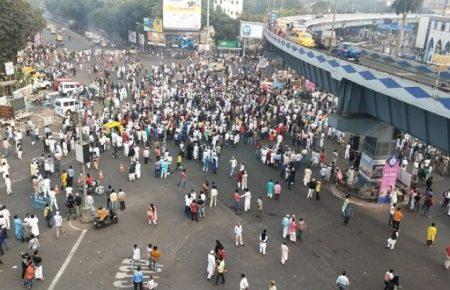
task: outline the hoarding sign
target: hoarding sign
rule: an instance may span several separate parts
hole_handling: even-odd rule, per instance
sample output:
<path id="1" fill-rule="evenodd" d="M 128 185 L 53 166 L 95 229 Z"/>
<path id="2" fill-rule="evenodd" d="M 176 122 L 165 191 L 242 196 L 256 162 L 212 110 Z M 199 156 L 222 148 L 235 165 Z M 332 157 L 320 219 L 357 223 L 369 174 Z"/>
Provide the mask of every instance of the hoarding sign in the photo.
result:
<path id="1" fill-rule="evenodd" d="M 175 30 L 200 30 L 201 26 L 201 0 L 163 0 L 163 25 L 164 29 Z"/>
<path id="2" fill-rule="evenodd" d="M 263 23 L 253 22 L 249 22 L 241 21 L 240 26 L 240 36 L 243 38 L 251 38 L 262 39 L 263 37 L 264 25 Z"/>
<path id="3" fill-rule="evenodd" d="M 136 43 L 136 32 L 134 31 L 129 30 L 128 33 L 128 41 L 132 43 Z"/>
<path id="4" fill-rule="evenodd" d="M 13 62 L 6 62 L 5 65 L 5 72 L 7 76 L 10 76 L 14 74 L 14 67 Z"/>
<path id="5" fill-rule="evenodd" d="M 231 40 L 219 40 L 217 44 L 217 48 L 220 49 L 237 49 L 241 48 L 241 44 L 239 41 Z"/>
<path id="6" fill-rule="evenodd" d="M 383 172 L 381 181 L 380 190 L 380 195 L 385 195 L 388 190 L 389 187 L 395 188 L 399 167 L 399 160 L 394 156 L 393 156 L 386 160 L 385 164 L 383 168 Z"/>
<path id="7" fill-rule="evenodd" d="M 450 65 L 450 55 L 446 55 L 434 54 L 432 57 L 432 62 L 434 65 L 446 68 L 447 67 Z"/>
<path id="8" fill-rule="evenodd" d="M 145 35 L 143 33 L 139 33 L 139 44 L 142 46 L 144 46 L 145 42 Z"/>
<path id="9" fill-rule="evenodd" d="M 154 18 L 152 23 L 151 30 L 149 31 L 161 33 L 163 32 L 163 26 L 162 19 L 158 18 Z"/>
<path id="10" fill-rule="evenodd" d="M 143 30 L 149 32 L 147 31 L 151 31 L 151 28 L 153 24 L 151 23 L 153 23 L 153 19 L 149 18 L 143 18 Z"/>
<path id="11" fill-rule="evenodd" d="M 150 45 L 161 46 L 165 46 L 165 38 L 163 33 L 155 32 L 147 32 L 147 37 L 149 46 Z"/>
<path id="12" fill-rule="evenodd" d="M 32 95 L 33 91 L 31 84 L 26 86 L 21 88 L 14 91 L 13 92 L 13 98 L 15 99 L 26 98 Z"/>

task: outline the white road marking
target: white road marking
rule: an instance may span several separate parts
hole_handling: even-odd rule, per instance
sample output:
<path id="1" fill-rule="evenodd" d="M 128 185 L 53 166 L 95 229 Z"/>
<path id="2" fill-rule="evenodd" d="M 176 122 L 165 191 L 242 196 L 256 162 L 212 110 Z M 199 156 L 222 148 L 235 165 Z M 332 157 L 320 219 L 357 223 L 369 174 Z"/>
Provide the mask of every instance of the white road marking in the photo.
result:
<path id="1" fill-rule="evenodd" d="M 117 272 L 115 277 L 116 279 L 120 279 L 131 278 L 133 277 L 133 274 L 129 274 L 121 272 Z M 145 275 L 145 273 L 143 272 L 149 272 L 151 271 L 140 271 L 143 273 L 143 277 L 148 279 L 149 277 L 149 275 Z M 159 276 L 154 276 L 152 275 L 154 279 L 159 279 Z"/>
<path id="2" fill-rule="evenodd" d="M 113 286 L 116 288 L 132 288 L 133 286 L 132 282 L 129 281 L 131 280 L 118 280 L 113 282 Z M 159 284 L 155 282 L 155 287 L 159 286 L 157 285 Z"/>
<path id="3" fill-rule="evenodd" d="M 123 265 L 119 267 L 119 271 L 124 272 L 133 272 L 132 266 L 130 265 Z M 157 273 L 154 271 L 145 271 L 143 270 L 140 272 L 145 273 Z M 148 263 L 147 265 L 141 264 L 141 270 L 142 268 L 143 267 L 148 267 Z M 157 272 L 161 272 L 161 268 L 160 270 L 158 266 Z"/>
<path id="4" fill-rule="evenodd" d="M 66 258 L 63 264 L 52 281 L 52 282 L 49 287 L 48 290 L 54 290 L 57 283 L 66 269 L 74 255 L 76 251 L 80 245 L 87 231 L 88 230 L 84 229 L 72 248 L 69 254 Z"/>
<path id="5" fill-rule="evenodd" d="M 132 288 L 133 286 L 132 280 L 134 272 L 131 265 L 132 259 L 127 258 L 123 259 L 119 267 L 119 272 L 116 273 L 115 277 L 116 281 L 113 282 L 113 286 L 116 288 Z M 144 285 L 149 278 L 151 274 L 154 279 L 159 279 L 159 276 L 153 276 L 154 273 L 161 273 L 163 265 L 159 264 L 158 263 L 157 272 L 146 269 L 147 270 L 141 270 L 142 274 L 143 272 Z M 140 260 L 140 266 L 147 268 L 149 267 L 149 260 Z M 156 284 L 157 287 L 157 283 Z"/>
<path id="6" fill-rule="evenodd" d="M 69 221 L 69 226 L 73 229 L 78 231 L 82 231 L 83 230 L 77 227 L 73 226 L 71 221 Z"/>

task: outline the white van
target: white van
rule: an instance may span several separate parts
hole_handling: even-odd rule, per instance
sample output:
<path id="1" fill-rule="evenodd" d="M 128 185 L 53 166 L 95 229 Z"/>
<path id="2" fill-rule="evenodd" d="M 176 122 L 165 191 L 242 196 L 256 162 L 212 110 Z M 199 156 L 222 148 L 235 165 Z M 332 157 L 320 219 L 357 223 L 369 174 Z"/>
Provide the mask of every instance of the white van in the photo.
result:
<path id="1" fill-rule="evenodd" d="M 55 115 L 62 116 L 60 117 L 68 116 L 66 115 L 70 113 L 68 112 L 75 112 L 82 108 L 82 102 L 74 98 L 59 98 L 54 101 L 54 109 Z"/>
<path id="2" fill-rule="evenodd" d="M 80 93 L 82 88 L 81 89 L 81 84 L 78 82 L 61 82 L 58 89 L 61 94 L 65 95 L 69 93 L 76 94 Z"/>

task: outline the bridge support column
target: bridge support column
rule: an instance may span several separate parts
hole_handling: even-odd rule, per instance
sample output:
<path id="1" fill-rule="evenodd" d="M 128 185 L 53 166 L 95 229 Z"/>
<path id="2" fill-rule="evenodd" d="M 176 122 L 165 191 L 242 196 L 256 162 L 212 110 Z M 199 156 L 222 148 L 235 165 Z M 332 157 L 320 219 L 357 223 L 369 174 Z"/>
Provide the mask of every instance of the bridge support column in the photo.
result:
<path id="1" fill-rule="evenodd" d="M 393 138 L 394 127 L 386 127 L 377 137 L 371 136 L 365 136 L 363 143 L 362 149 L 361 160 L 359 166 L 360 177 L 366 182 L 364 183 L 378 184 L 381 180 L 383 168 L 387 159 L 393 155 L 395 148 L 395 141 Z"/>
<path id="2" fill-rule="evenodd" d="M 360 179 L 358 183 L 365 184 L 369 183 L 375 185 L 381 181 L 382 170 L 386 160 L 393 155 L 395 149 L 394 128 L 388 124 L 367 116 L 361 115 L 349 115 L 335 114 L 330 116 L 329 120 L 329 124 L 341 131 L 349 133 L 356 136 L 361 136 L 360 138 L 362 143 L 361 158 L 358 166 Z M 355 148 L 357 146 L 353 144 Z"/>

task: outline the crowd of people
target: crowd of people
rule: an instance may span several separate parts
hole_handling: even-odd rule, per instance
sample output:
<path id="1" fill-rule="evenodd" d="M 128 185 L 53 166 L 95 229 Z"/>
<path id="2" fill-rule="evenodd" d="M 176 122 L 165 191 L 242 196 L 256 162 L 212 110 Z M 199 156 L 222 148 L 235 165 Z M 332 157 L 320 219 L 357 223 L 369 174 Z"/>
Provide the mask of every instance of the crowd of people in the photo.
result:
<path id="1" fill-rule="evenodd" d="M 64 205 L 67 218 L 79 218 L 83 215 L 82 206 L 86 202 L 92 214 L 104 220 L 111 211 L 125 210 L 126 192 L 119 187 L 118 193 L 111 185 L 103 192 L 99 192 L 102 179 L 99 163 L 107 153 L 120 160 L 120 170 L 124 172 L 128 169 L 129 182 L 142 178 L 142 166 L 154 165 L 154 177 L 170 182 L 172 174 L 178 176 L 178 188 L 185 191 L 184 204 L 186 216 L 197 223 L 206 217 L 206 208 L 216 208 L 220 186 L 214 182 L 205 181 L 199 190 L 188 190 L 188 173 L 185 167 L 186 162 L 198 162 L 202 172 L 211 174 L 212 180 L 222 164 L 229 164 L 229 178 L 236 178 L 233 200 L 236 214 L 251 212 L 252 199 L 251 182 L 256 176 L 234 157 L 229 160 L 221 160 L 222 150 L 236 150 L 245 143 L 254 147 L 257 160 L 266 165 L 279 171 L 279 178 L 267 181 L 265 198 L 279 200 L 284 188 L 304 188 L 296 184 L 296 171 L 304 170 L 302 183 L 306 191 L 306 198 L 314 198 L 319 202 L 321 189 L 332 182 L 341 182 L 353 187 L 357 184 L 358 176 L 359 153 L 347 143 L 348 135 L 328 125 L 328 117 L 336 110 L 337 98 L 327 93 L 307 89 L 305 79 L 287 69 L 266 77 L 256 63 L 235 57 L 225 61 L 223 70 L 217 71 L 197 61 L 192 61 L 185 65 L 175 63 L 145 66 L 136 57 L 126 53 L 106 54 L 86 51 L 74 52 L 42 44 L 25 51 L 25 63 L 39 68 L 53 79 L 61 77 L 72 77 L 84 69 L 94 80 L 89 84 L 98 90 L 98 102 L 83 102 L 79 120 L 68 114 L 58 126 L 40 128 L 30 120 L 26 123 L 24 132 L 12 126 L 7 127 L 3 141 L 3 155 L 0 162 L 7 195 L 15 195 L 10 176 L 11 147 L 15 146 L 18 160 L 22 158 L 23 142 L 29 141 L 32 146 L 42 139 L 43 154 L 31 160 L 31 184 L 33 197 L 45 197 L 43 216 L 48 227 L 55 228 L 57 239 L 62 232 L 62 209 L 58 204 L 58 192 L 65 192 Z M 411 168 L 412 180 L 407 208 L 418 211 L 421 196 L 419 192 L 425 187 L 423 214 L 428 217 L 436 202 L 433 197 L 433 167 L 441 174 L 447 174 L 448 156 L 429 146 L 424 145 L 405 133 L 397 138 L 396 152 L 404 170 Z M 14 213 L 14 235 L 17 240 L 28 241 L 32 254 L 22 253 L 23 283 L 30 289 L 34 279 L 43 279 L 42 258 L 39 254 L 40 236 L 37 215 L 27 213 L 23 219 Z M 302 240 L 308 224 L 291 213 L 282 219 L 280 229 L 282 233 L 281 264 L 287 263 L 289 250 L 286 242 L 296 243 Z M 215 248 L 208 254 L 207 279 L 215 277 L 215 284 L 225 283 L 225 251 L 221 241 L 216 241 Z M 73 158 L 74 145 L 81 139 L 89 142 L 90 161 L 86 164 L 90 173 L 84 178 L 71 166 L 65 167 L 62 160 Z M 388 192 L 391 197 L 390 219 L 393 223 L 393 233 L 388 239 L 388 248 L 393 250 L 399 235 L 399 225 L 403 218 L 397 205 L 397 187 Z M 0 226 L 2 230 L 0 249 L 3 254 L 2 245 L 7 245 L 7 231 L 11 229 L 9 210 L 3 205 L 0 214 Z M 134 285 L 142 289 L 143 281 L 139 248 L 135 244 L 133 251 Z M 157 225 L 158 217 L 157 203 L 154 199 L 147 204 L 147 224 Z M 353 214 L 348 195 L 342 207 L 343 224 L 347 226 Z M 390 270 L 385 277 L 386 289 L 397 289 L 399 277 Z M 157 269 L 157 247 L 148 246 L 149 264 L 152 271 Z M 259 253 L 265 255 L 269 236 L 266 229 L 259 235 Z M 243 225 L 237 224 L 234 229 L 237 247 L 243 245 Z M 349 281 L 344 270 L 335 283 L 341 289 L 348 289 Z M 427 231 L 427 246 L 432 246 L 437 230 L 434 222 Z M 240 289 L 249 289 L 249 283 L 246 276 L 241 274 Z M 335 142 L 342 151 L 341 158 L 337 149 L 329 152 L 328 142 Z M 258 215 L 263 211 L 263 195 L 256 199 Z M 95 207 L 94 194 L 104 194 L 100 207 Z M 81 194 L 84 186 L 88 189 L 87 201 L 83 201 Z M 264 82 L 283 84 L 277 87 L 263 86 Z M 443 207 L 447 207 L 450 195 L 447 190 Z M 270 289 L 276 289 L 276 281 L 270 281 Z M 107 130 L 103 124 L 118 123 Z M 96 96 L 88 94 L 82 97 L 90 100 Z M 154 287 L 152 277 L 146 287 Z M 100 177 L 95 181 L 94 174 Z"/>

